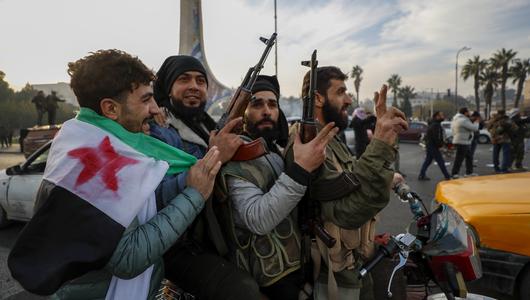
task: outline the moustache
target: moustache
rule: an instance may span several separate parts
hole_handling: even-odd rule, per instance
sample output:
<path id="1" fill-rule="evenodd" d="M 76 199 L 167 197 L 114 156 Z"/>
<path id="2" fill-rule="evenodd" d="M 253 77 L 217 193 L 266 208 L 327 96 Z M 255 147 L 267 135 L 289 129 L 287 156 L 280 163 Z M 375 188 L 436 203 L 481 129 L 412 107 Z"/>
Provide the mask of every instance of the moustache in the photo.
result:
<path id="1" fill-rule="evenodd" d="M 257 126 L 267 123 L 270 123 L 274 125 L 276 125 L 276 121 L 275 123 L 270 117 L 266 117 L 256 123 L 256 127 Z"/>

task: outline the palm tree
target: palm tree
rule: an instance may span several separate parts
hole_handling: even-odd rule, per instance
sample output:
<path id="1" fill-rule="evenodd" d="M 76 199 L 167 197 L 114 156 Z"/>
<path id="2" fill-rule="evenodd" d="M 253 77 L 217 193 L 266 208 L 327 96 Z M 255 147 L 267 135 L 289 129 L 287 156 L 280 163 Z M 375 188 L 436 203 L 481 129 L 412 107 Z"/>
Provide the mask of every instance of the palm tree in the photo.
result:
<path id="1" fill-rule="evenodd" d="M 490 66 L 483 69 L 480 75 L 480 80 L 483 86 L 485 85 L 484 91 L 485 105 L 486 103 L 485 111 L 485 115 L 486 119 L 490 119 L 489 118 L 491 111 L 492 98 L 495 90 L 498 86 L 500 82 L 500 75 L 494 67 Z"/>
<path id="2" fill-rule="evenodd" d="M 403 102 L 401 108 L 401 109 L 406 116 L 409 117 L 412 115 L 412 106 L 410 100 L 410 99 L 414 99 L 416 97 L 416 93 L 414 91 L 414 87 L 408 86 L 408 85 L 401 88 L 399 90 L 399 97 L 403 98 Z"/>
<path id="3" fill-rule="evenodd" d="M 473 75 L 474 81 L 475 103 L 476 107 L 476 111 L 480 111 L 480 100 L 479 96 L 480 80 L 480 73 L 487 65 L 487 60 L 480 60 L 480 56 L 476 55 L 473 59 L 468 59 L 467 63 L 464 66 L 461 72 L 461 75 L 465 81 Z"/>
<path id="4" fill-rule="evenodd" d="M 392 106 L 398 107 L 397 95 L 399 91 L 399 87 L 401 84 L 401 77 L 397 74 L 392 74 L 390 78 L 387 81 L 389 88 L 392 90 L 394 98 L 393 99 Z"/>
<path id="5" fill-rule="evenodd" d="M 513 85 L 517 82 L 517 86 L 516 97 L 514 106 L 516 109 L 519 105 L 519 102 L 521 97 L 523 86 L 526 79 L 527 74 L 530 74 L 530 59 L 521 60 L 519 59 L 514 60 L 515 65 L 511 67 L 509 72 L 511 77 L 513 78 Z"/>
<path id="6" fill-rule="evenodd" d="M 509 63 L 516 55 L 518 53 L 510 49 L 508 50 L 504 48 L 498 51 L 492 56 L 491 61 L 492 65 L 497 69 L 501 69 L 500 75 L 501 85 L 501 99 L 502 109 L 506 110 L 506 96 L 505 94 L 506 82 L 509 76 Z"/>
<path id="7" fill-rule="evenodd" d="M 363 70 L 359 65 L 355 65 L 352 69 L 352 75 L 351 75 L 354 80 L 354 85 L 357 96 L 357 106 L 359 106 L 359 94 L 360 84 L 363 78 L 362 76 Z"/>

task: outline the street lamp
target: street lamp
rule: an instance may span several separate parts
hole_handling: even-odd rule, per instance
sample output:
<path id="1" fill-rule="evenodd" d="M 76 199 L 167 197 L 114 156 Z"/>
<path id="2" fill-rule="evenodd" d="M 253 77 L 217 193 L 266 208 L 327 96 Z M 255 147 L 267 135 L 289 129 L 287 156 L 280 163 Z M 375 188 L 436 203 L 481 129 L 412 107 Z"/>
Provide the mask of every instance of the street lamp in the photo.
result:
<path id="1" fill-rule="evenodd" d="M 455 74 L 455 108 L 458 109 L 457 100 L 458 95 L 457 91 L 458 87 L 458 57 L 461 52 L 471 50 L 471 48 L 470 48 L 466 46 L 463 47 L 457 51 L 456 57 Z"/>

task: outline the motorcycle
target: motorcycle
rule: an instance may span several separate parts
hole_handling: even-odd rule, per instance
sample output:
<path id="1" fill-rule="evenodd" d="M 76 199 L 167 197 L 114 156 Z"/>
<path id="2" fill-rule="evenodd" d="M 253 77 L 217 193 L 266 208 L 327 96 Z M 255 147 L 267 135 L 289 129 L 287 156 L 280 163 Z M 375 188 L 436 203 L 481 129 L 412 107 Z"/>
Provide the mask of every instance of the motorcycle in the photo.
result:
<path id="1" fill-rule="evenodd" d="M 491 299 L 484 296 L 476 295 L 467 292 L 466 281 L 472 281 L 478 279 L 482 276 L 482 270 L 480 258 L 474 240 L 463 219 L 451 208 L 444 204 L 438 204 L 434 210 L 429 213 L 422 199 L 405 184 L 401 183 L 394 188 L 396 195 L 404 202 L 408 202 L 410 210 L 413 215 L 413 219 L 406 233 L 391 236 L 387 243 L 380 245 L 374 257 L 363 265 L 359 272 L 359 278 L 365 277 L 384 257 L 392 258 L 396 256 L 400 259 L 398 263 L 393 269 L 387 287 L 387 297 L 392 298 L 391 287 L 394 276 L 398 270 L 405 268 L 407 279 L 422 283 L 425 289 L 425 299 L 428 295 L 431 281 L 438 286 L 447 299 L 467 298 L 472 299 Z M 444 299 L 442 293 L 438 295 L 429 295 L 430 299 Z"/>

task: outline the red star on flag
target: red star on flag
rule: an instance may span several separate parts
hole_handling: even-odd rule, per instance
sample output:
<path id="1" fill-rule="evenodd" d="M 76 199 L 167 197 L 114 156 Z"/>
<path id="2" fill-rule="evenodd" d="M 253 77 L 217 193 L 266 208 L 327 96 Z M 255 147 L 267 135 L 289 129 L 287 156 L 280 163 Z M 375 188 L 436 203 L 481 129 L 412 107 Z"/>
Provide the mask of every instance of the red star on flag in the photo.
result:
<path id="1" fill-rule="evenodd" d="M 118 180 L 116 176 L 117 172 L 127 165 L 136 164 L 138 161 L 134 159 L 120 155 L 114 149 L 108 136 L 106 136 L 97 147 L 84 147 L 72 150 L 68 152 L 69 156 L 79 159 L 84 167 L 76 180 L 75 187 L 82 185 L 90 180 L 99 173 L 106 187 L 114 192 L 118 190 Z"/>

